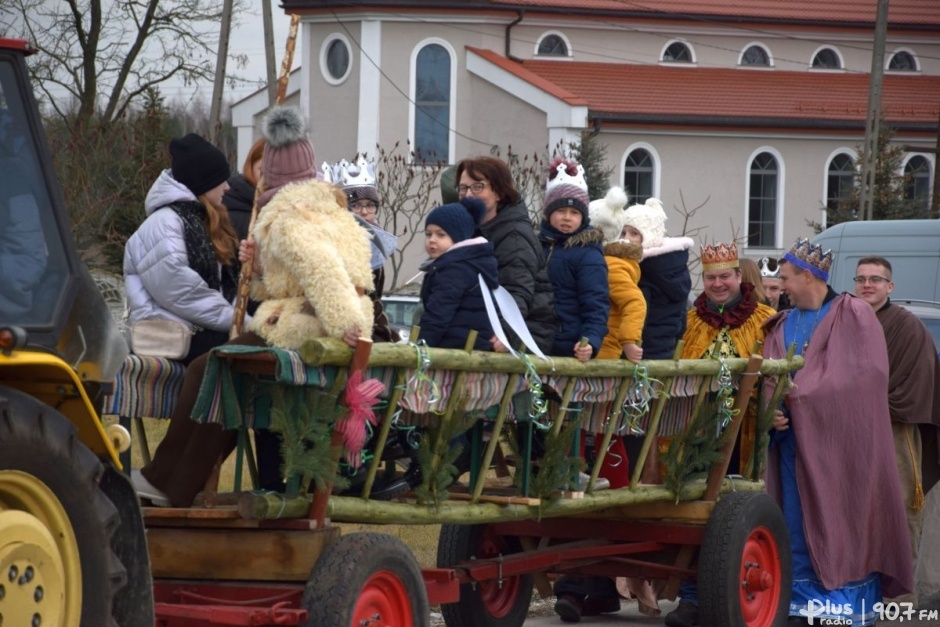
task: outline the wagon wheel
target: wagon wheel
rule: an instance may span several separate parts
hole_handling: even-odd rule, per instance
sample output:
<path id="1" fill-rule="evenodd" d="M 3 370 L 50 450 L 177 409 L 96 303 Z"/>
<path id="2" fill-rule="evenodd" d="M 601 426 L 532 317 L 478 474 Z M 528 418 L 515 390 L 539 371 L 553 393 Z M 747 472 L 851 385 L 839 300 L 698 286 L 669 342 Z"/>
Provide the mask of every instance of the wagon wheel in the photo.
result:
<path id="1" fill-rule="evenodd" d="M 522 625 L 527 615 L 532 596 L 533 584 L 532 575 L 506 577 L 500 581 L 492 580 L 460 585 L 460 600 L 456 603 L 442 605 L 442 613 L 447 627 L 517 627 Z M 472 559 L 485 559 L 520 552 L 521 548 L 516 538 L 500 537 L 493 532 L 493 527 L 486 525 L 442 525 L 438 547 L 438 567 L 447 568 Z"/>
<path id="2" fill-rule="evenodd" d="M 728 625 L 739 625 L 743 627 L 768 627 L 785 623 L 787 619 L 791 587 L 792 567 L 789 539 L 784 518 L 775 501 L 768 494 L 739 492 L 725 495 L 716 505 L 707 525 L 700 556 L 698 582 L 702 624 L 706 627 L 724 627 Z"/>
<path id="3" fill-rule="evenodd" d="M 308 610 L 307 627 L 335 626 L 339 627 L 350 626 L 427 627 L 429 623 L 429 610 L 425 585 L 419 566 L 407 546 L 391 535 L 374 533 L 355 533 L 342 537 L 328 546 L 317 561 L 306 585 L 303 596 L 303 607 Z"/>
<path id="4" fill-rule="evenodd" d="M 132 548 L 117 545 L 127 540 L 121 529 L 123 515 L 141 517 L 135 493 L 128 489 L 131 501 L 115 508 L 116 492 L 109 495 L 102 482 L 107 472 L 99 458 L 80 442 L 76 428 L 63 415 L 27 394 L 0 386 L 0 567 L 4 585 L 0 587 L 0 612 L 5 624 L 78 625 L 153 625 L 152 596 L 149 572 L 141 584 L 130 580 L 121 558 L 131 564 L 137 559 L 149 565 L 145 552 L 132 555 Z M 132 602 L 137 619 L 130 620 L 125 610 Z M 141 527 L 138 547 L 145 547 Z"/>

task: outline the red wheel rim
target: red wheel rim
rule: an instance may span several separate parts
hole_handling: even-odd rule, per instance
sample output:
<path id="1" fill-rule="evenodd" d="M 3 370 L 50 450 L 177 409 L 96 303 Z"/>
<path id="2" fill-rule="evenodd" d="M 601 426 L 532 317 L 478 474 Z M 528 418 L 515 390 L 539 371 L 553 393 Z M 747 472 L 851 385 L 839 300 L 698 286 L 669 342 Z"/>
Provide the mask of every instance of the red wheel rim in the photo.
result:
<path id="1" fill-rule="evenodd" d="M 399 577 L 391 571 L 382 570 L 373 573 L 365 583 L 359 593 L 354 609 L 351 623 L 352 627 L 368 626 L 373 627 L 401 627 L 413 625 L 413 616 L 411 604 L 406 588 Z"/>
<path id="2" fill-rule="evenodd" d="M 738 581 L 740 582 L 740 605 L 744 624 L 748 627 L 768 627 L 772 625 L 777 612 L 781 597 L 780 583 L 781 579 L 781 565 L 778 547 L 773 534 L 767 527 L 761 526 L 752 530 L 745 542 Z"/>
<path id="3" fill-rule="evenodd" d="M 521 582 L 519 577 L 507 577 L 500 580 L 487 580 L 478 583 L 478 591 L 483 605 L 489 615 L 495 618 L 502 618 L 508 615 L 514 607 L 520 591 Z M 484 559 L 497 557 L 508 552 L 506 548 L 501 544 L 499 537 L 488 528 L 484 533 L 480 549 L 480 558 Z"/>

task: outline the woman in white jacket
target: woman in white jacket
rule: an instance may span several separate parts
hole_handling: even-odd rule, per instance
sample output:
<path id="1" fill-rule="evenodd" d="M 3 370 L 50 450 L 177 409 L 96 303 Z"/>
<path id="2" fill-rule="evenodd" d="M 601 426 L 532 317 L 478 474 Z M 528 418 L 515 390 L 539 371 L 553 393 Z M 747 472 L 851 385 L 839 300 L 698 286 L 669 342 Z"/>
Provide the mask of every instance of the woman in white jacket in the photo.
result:
<path id="1" fill-rule="evenodd" d="M 181 360 L 185 363 L 227 340 L 232 321 L 240 267 L 237 257 L 238 242 L 222 200 L 230 173 L 228 161 L 222 152 L 196 133 L 170 141 L 171 168 L 163 171 L 150 189 L 145 201 L 146 219 L 126 243 L 123 269 L 129 316 L 127 322 L 129 327 L 139 320 L 167 319 L 187 324 L 194 332 L 189 353 Z"/>

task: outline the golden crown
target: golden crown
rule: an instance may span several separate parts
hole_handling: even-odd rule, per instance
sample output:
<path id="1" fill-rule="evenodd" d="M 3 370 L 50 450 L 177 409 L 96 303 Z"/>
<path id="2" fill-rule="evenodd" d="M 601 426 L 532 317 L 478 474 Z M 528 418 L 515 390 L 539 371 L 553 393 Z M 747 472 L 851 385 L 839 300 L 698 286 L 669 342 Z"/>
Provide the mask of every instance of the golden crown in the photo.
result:
<path id="1" fill-rule="evenodd" d="M 701 259 L 703 271 L 726 269 L 739 267 L 737 244 L 733 242 L 728 245 L 722 243 L 715 245 L 702 245 L 701 250 Z"/>
<path id="2" fill-rule="evenodd" d="M 823 250 L 822 246 L 811 243 L 808 238 L 798 237 L 793 247 L 784 255 L 784 259 L 805 270 L 809 271 L 822 280 L 828 280 L 828 276 L 833 260 L 832 250 Z"/>

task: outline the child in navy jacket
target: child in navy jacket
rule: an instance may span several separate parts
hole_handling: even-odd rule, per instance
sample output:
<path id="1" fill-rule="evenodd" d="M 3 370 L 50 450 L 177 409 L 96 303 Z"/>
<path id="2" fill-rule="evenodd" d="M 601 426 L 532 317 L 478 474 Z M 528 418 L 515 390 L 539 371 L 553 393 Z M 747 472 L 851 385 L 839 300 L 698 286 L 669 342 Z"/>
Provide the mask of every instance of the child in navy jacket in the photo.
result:
<path id="1" fill-rule="evenodd" d="M 553 345 L 552 356 L 573 356 L 582 361 L 587 361 L 596 355 L 607 333 L 609 309 L 608 271 L 602 248 L 603 236 L 600 232 L 590 228 L 588 194 L 582 166 L 566 160 L 555 159 L 550 167 L 540 235 L 547 262 L 549 278 L 554 288 L 556 313 L 561 325 Z M 581 338 L 587 338 L 588 345 L 581 346 Z"/>
<path id="2" fill-rule="evenodd" d="M 470 330 L 476 330 L 478 334 L 474 347 L 478 350 L 491 350 L 491 340 L 494 334 L 487 315 L 478 277 L 480 275 L 489 289 L 498 287 L 498 269 L 494 248 L 485 238 L 472 237 L 487 208 L 479 199 L 468 197 L 458 202 L 440 206 L 431 211 L 426 219 L 425 247 L 430 259 L 423 282 L 421 293 L 423 312 L 420 322 L 420 336 L 429 346 L 445 348 L 463 348 Z"/>

